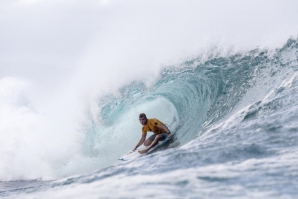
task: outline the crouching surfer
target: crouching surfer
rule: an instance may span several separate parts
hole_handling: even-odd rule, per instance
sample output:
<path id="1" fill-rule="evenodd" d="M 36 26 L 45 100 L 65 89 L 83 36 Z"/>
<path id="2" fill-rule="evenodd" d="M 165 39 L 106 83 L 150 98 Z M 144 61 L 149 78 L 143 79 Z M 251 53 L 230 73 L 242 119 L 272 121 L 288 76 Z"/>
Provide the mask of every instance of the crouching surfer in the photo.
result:
<path id="1" fill-rule="evenodd" d="M 138 152 L 142 154 L 146 153 L 154 146 L 160 141 L 162 141 L 166 139 L 167 137 L 169 138 L 172 136 L 170 130 L 166 127 L 167 126 L 155 118 L 149 119 L 147 119 L 146 115 L 143 113 L 142 112 L 139 116 L 139 120 L 142 125 L 143 125 L 142 130 L 142 136 L 139 142 L 135 147 L 133 150 L 134 151 L 140 146 L 144 143 L 144 146 L 149 147 L 145 149 L 138 151 Z M 154 133 L 152 136 L 150 136 L 146 141 L 147 132 L 150 131 Z"/>

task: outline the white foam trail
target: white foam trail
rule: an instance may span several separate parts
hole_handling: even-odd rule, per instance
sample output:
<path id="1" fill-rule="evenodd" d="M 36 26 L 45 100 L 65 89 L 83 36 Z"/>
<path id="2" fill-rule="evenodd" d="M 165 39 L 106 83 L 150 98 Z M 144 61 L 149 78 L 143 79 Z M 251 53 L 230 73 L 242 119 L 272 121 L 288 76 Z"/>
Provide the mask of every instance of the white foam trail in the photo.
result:
<path id="1" fill-rule="evenodd" d="M 53 169 L 61 164 L 65 164 L 71 156 L 78 152 L 78 145 L 75 141 L 80 138 L 80 134 L 75 132 L 73 128 L 68 126 L 69 120 L 60 121 L 62 114 L 58 114 L 57 118 L 49 114 L 49 110 L 43 109 L 40 114 L 27 97 L 30 84 L 13 78 L 4 78 L 0 80 L 0 120 L 1 144 L 0 153 L 2 160 L 0 164 L 0 174 L 1 180 L 30 179 L 42 178 L 49 179 L 57 176 Z M 56 126 L 51 126 L 54 124 L 59 124 Z"/>

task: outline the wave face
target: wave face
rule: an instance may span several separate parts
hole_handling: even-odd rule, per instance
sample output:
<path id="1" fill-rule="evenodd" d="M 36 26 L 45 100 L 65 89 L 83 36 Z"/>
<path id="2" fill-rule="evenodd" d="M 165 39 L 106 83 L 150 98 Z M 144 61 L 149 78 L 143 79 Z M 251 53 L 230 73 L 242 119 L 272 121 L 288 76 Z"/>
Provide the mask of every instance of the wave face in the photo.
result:
<path id="1" fill-rule="evenodd" d="M 245 197 L 272 198 L 287 197 L 291 198 L 298 194 L 297 180 L 298 174 L 297 164 L 298 150 L 298 103 L 298 41 L 290 39 L 283 47 L 272 52 L 258 49 L 246 53 L 223 56 L 212 53 L 208 58 L 198 57 L 176 66 L 170 66 L 161 71 L 159 78 L 151 86 L 139 81 L 135 81 L 119 90 L 119 94 L 111 94 L 99 99 L 87 112 L 88 118 L 84 128 L 85 138 L 82 144 L 83 157 L 89 157 L 88 168 L 103 168 L 96 172 L 60 180 L 20 191 L 23 197 L 57 198 L 63 196 L 96 198 L 99 196 L 105 198 L 155 197 L 160 198 L 212 198 Z M 149 118 L 154 117 L 168 124 L 172 130 L 176 132 L 174 141 L 164 150 L 140 158 L 132 162 L 118 163 L 116 159 L 134 147 L 141 136 L 141 126 L 138 122 L 138 115 L 144 111 Z M 15 191 L 2 191 L 2 194 L 14 194 Z"/>

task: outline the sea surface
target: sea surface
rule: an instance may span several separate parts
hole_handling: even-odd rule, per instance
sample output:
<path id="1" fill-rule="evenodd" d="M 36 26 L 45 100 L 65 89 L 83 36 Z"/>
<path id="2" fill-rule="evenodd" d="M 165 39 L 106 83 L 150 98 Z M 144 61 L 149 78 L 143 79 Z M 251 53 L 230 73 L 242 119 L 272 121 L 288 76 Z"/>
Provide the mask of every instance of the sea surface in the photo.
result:
<path id="1" fill-rule="evenodd" d="M 9 180 L 0 182 L 0 197 L 9 198 L 89 198 L 227 198 L 298 198 L 298 192 L 298 39 L 289 39 L 284 46 L 274 50 L 256 49 L 224 56 L 215 52 L 206 57 L 200 56 L 164 68 L 150 86 L 140 80 L 132 81 L 120 89 L 118 94 L 112 93 L 98 99 L 95 104 L 96 108 L 85 111 L 87 119 L 82 127 L 84 135 L 80 157 L 89 157 L 84 161 L 66 160 L 64 164 L 56 165 L 61 177 L 55 179 Z M 175 134 L 172 142 L 158 151 L 125 163 L 117 159 L 132 149 L 141 137 L 141 126 L 138 121 L 138 115 L 142 111 L 150 118 L 157 118 L 167 124 Z M 64 172 L 72 164 L 82 168 L 82 172 L 78 174 Z M 87 165 L 92 165 L 88 171 Z"/>

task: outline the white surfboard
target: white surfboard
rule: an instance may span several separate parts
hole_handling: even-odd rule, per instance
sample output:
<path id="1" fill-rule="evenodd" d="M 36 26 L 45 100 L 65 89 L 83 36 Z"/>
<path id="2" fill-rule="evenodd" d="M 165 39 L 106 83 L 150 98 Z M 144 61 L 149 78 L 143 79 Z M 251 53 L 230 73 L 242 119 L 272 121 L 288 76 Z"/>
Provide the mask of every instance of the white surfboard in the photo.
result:
<path id="1" fill-rule="evenodd" d="M 125 161 L 134 160 L 134 159 L 142 156 L 146 154 L 141 154 L 137 151 L 142 150 L 146 148 L 148 148 L 143 145 L 142 146 L 137 149 L 138 150 L 132 151 L 130 152 L 118 159 L 118 160 Z"/>
<path id="2" fill-rule="evenodd" d="M 133 160 L 137 158 L 151 153 L 154 152 L 159 149 L 163 146 L 164 146 L 168 143 L 169 143 L 170 140 L 173 139 L 174 133 L 171 133 L 172 135 L 169 139 L 168 136 L 165 140 L 161 141 L 160 141 L 146 153 L 144 154 L 140 154 L 138 151 L 148 148 L 148 146 L 141 145 L 137 150 L 133 151 L 130 152 L 118 159 L 119 160 L 124 161 L 128 161 Z"/>

